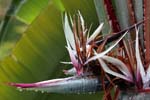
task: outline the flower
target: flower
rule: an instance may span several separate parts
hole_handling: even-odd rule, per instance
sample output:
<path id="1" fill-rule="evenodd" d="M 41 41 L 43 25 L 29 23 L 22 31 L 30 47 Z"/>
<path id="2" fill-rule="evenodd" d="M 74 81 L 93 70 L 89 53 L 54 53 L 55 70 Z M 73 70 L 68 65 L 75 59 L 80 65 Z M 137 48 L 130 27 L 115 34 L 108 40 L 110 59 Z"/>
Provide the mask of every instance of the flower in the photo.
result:
<path id="1" fill-rule="evenodd" d="M 142 61 L 139 48 L 139 40 L 138 35 L 139 31 L 137 28 L 136 31 L 135 49 L 133 50 L 134 47 L 131 44 L 128 48 L 127 46 L 128 42 L 124 42 L 123 47 L 117 47 L 117 46 L 121 40 L 122 41 L 125 36 L 128 32 L 127 30 L 129 30 L 133 28 L 133 26 L 130 27 L 122 31 L 117 34 L 112 35 L 108 35 L 108 37 L 102 37 L 99 33 L 101 32 L 103 25 L 103 23 L 100 24 L 94 32 L 90 35 L 90 29 L 88 30 L 85 25 L 84 20 L 79 11 L 77 15 L 77 20 L 70 17 L 70 21 L 68 18 L 67 14 L 64 15 L 64 20 L 63 24 L 66 41 L 67 45 L 66 47 L 68 51 L 70 58 L 71 62 L 61 62 L 65 64 L 69 64 L 73 65 L 73 68 L 69 70 L 64 70 L 65 75 L 73 75 L 72 77 L 62 78 L 44 81 L 40 82 L 32 83 L 9 83 L 9 85 L 17 87 L 20 89 L 32 90 L 44 92 L 59 93 L 82 93 L 102 91 L 102 88 L 105 92 L 106 97 L 111 94 L 109 90 L 114 86 L 114 88 L 119 87 L 121 90 L 123 85 L 124 87 L 123 89 L 129 88 L 134 88 L 134 90 L 142 91 L 149 90 L 150 73 L 150 66 L 146 71 L 144 67 L 145 66 L 143 62 Z M 108 39 L 110 39 L 109 41 L 113 41 L 112 39 L 117 40 L 113 45 L 112 42 L 110 47 L 105 47 L 106 44 Z M 139 25 L 143 22 L 141 22 L 136 25 Z M 134 50 L 135 52 L 135 59 L 134 56 Z"/>
<path id="2" fill-rule="evenodd" d="M 87 60 L 88 59 L 92 56 L 93 52 L 92 50 L 95 46 L 91 43 L 93 42 L 93 44 L 96 40 L 96 39 L 101 31 L 103 26 L 103 23 L 100 24 L 97 29 L 93 32 L 91 36 L 89 36 L 90 28 L 89 30 L 85 28 L 85 25 L 84 20 L 81 14 L 79 13 L 81 12 L 78 12 L 77 23 L 74 18 L 73 22 L 71 18 L 71 25 L 70 27 L 69 21 L 67 15 L 68 14 L 65 14 L 64 23 L 64 31 L 66 39 L 67 45 L 66 47 L 69 53 L 71 61 L 73 66 L 76 70 L 77 74 L 80 75 L 84 73 L 84 64 Z"/>
<path id="3" fill-rule="evenodd" d="M 145 91 L 150 90 L 150 64 L 146 70 L 146 64 L 143 63 L 141 58 L 141 54 L 139 44 L 139 36 L 138 38 L 139 32 L 139 28 L 138 30 L 135 26 L 136 32 L 135 47 L 130 46 L 128 47 L 124 47 L 120 52 L 118 48 L 117 51 L 118 52 L 114 54 L 116 55 L 111 55 L 108 53 L 102 56 L 101 57 L 102 53 L 98 54 L 99 53 L 95 52 L 95 56 L 91 57 L 89 61 L 91 61 L 97 59 L 98 59 L 99 62 L 104 71 L 107 73 L 123 80 L 124 81 L 114 82 L 116 85 L 121 87 L 124 82 L 126 82 L 127 83 L 125 87 L 130 89 L 134 87 L 134 90 L 137 91 Z M 135 54 L 131 54 L 134 52 L 135 50 Z M 115 67 L 117 69 L 115 69 L 111 67 Z M 121 52 L 123 53 L 118 53 Z M 126 44 L 127 46 L 127 43 Z M 132 49 L 133 48 L 135 49 Z M 126 53 L 128 54 L 125 54 Z"/>

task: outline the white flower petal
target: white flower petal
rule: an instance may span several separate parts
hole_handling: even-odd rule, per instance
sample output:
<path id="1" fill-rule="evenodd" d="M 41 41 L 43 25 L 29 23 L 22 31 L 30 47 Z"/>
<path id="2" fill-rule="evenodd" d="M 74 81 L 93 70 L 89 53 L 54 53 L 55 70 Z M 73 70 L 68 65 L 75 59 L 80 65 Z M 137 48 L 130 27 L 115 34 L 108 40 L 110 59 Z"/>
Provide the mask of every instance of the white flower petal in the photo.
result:
<path id="1" fill-rule="evenodd" d="M 128 77 L 130 77 L 132 80 L 132 76 L 126 65 L 120 60 L 109 56 L 104 56 L 101 58 L 105 60 L 110 63 L 111 63 L 117 67 L 122 73 Z"/>
<path id="2" fill-rule="evenodd" d="M 74 67 L 76 67 L 76 70 L 79 65 L 79 63 L 74 54 L 74 52 L 75 51 L 71 50 L 68 46 L 67 49 L 69 53 L 71 61 Z"/>
<path id="3" fill-rule="evenodd" d="M 68 70 L 63 70 L 66 75 L 76 75 L 77 72 L 75 68 L 74 67 Z"/>
<path id="4" fill-rule="evenodd" d="M 66 62 L 62 61 L 59 63 L 66 64 L 72 64 L 72 62 Z"/>
<path id="5" fill-rule="evenodd" d="M 137 79 L 139 79 L 139 72 L 142 78 L 143 84 L 146 80 L 146 76 L 143 64 L 142 63 L 139 50 L 139 38 L 138 37 L 139 29 L 136 29 L 136 40 L 135 49 L 136 53 L 137 67 Z"/>
<path id="6" fill-rule="evenodd" d="M 86 64 L 91 61 L 94 60 L 95 60 L 104 56 L 105 55 L 115 47 L 123 38 L 128 32 L 127 32 L 123 34 L 117 42 L 104 51 L 92 57 L 85 62 L 85 64 Z"/>
<path id="7" fill-rule="evenodd" d="M 146 73 L 145 81 L 143 82 L 145 82 L 143 87 L 146 88 L 148 87 L 149 88 L 150 76 L 150 65 L 149 65 L 147 70 Z"/>
<path id="8" fill-rule="evenodd" d="M 68 18 L 66 13 L 65 15 L 64 24 L 63 22 L 64 26 L 63 24 L 65 36 L 66 39 L 74 50 L 76 50 L 75 47 L 75 43 L 74 36 L 69 23 Z"/>
<path id="9" fill-rule="evenodd" d="M 84 19 L 83 18 L 80 12 L 81 11 L 78 11 L 81 22 L 82 29 L 84 32 L 85 28 Z"/>
<path id="10" fill-rule="evenodd" d="M 146 73 L 150 80 L 150 66 L 149 64 L 147 71 L 147 73 Z"/>
<path id="11" fill-rule="evenodd" d="M 104 23 L 101 23 L 91 36 L 89 38 L 87 42 L 88 43 L 89 43 L 93 40 L 95 39 L 95 38 L 101 31 Z"/>
<path id="12" fill-rule="evenodd" d="M 126 76 L 116 72 L 112 71 L 103 60 L 99 58 L 98 60 L 100 63 L 102 67 L 105 72 L 111 74 L 112 75 L 120 78 L 131 82 L 133 80 L 131 80 Z"/>

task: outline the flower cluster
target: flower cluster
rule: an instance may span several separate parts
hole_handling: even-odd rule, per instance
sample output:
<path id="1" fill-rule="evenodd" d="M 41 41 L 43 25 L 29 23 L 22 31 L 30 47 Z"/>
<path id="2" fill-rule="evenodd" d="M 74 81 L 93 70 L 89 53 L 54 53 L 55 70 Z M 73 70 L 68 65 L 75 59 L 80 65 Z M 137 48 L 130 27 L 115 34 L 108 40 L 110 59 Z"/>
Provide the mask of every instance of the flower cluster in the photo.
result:
<path id="1" fill-rule="evenodd" d="M 125 90 L 142 91 L 150 91 L 150 86 L 149 82 L 150 80 L 150 64 L 149 66 L 144 62 L 145 58 L 141 54 L 145 52 L 141 52 L 139 42 L 139 28 L 138 30 L 135 24 L 135 32 L 136 36 L 135 40 L 131 40 L 126 41 L 123 39 L 130 29 L 130 28 L 115 35 L 115 36 L 119 36 L 110 41 L 116 41 L 111 43 L 111 45 L 107 46 L 108 41 L 112 36 L 111 34 L 105 37 L 100 34 L 102 30 L 103 24 L 102 22 L 92 34 L 89 29 L 85 26 L 84 20 L 79 11 L 76 17 L 72 18 L 68 18 L 67 14 L 64 15 L 64 20 L 63 24 L 66 41 L 67 45 L 66 47 L 68 51 L 70 58 L 71 62 L 61 62 L 66 64 L 70 64 L 74 67 L 69 70 L 64 70 L 65 74 L 73 75 L 72 77 L 57 79 L 40 82 L 28 84 L 16 83 L 10 83 L 11 86 L 15 86 L 20 88 L 24 88 L 30 90 L 36 90 L 50 92 L 63 93 L 90 92 L 94 92 L 101 91 L 103 88 L 105 92 L 108 95 L 109 90 L 113 87 Z M 118 45 L 121 40 L 123 43 L 122 45 Z"/>

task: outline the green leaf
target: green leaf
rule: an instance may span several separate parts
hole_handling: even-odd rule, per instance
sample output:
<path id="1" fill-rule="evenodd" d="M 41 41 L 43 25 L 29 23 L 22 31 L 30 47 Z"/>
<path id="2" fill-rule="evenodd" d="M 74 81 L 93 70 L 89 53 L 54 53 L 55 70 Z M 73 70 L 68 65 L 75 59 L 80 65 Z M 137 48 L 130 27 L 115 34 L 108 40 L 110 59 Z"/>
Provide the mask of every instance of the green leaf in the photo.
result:
<path id="1" fill-rule="evenodd" d="M 48 1 L 50 0 L 43 0 L 39 1 L 35 0 L 12 0 L 9 8 L 4 19 L 1 24 L 2 28 L 0 34 L 0 60 L 7 56 L 11 53 L 12 49 L 13 48 L 15 44 L 19 39 L 22 34 L 21 33 L 25 30 L 26 26 L 24 23 L 29 24 L 39 15 L 42 10 L 43 9 L 48 5 Z M 31 9 L 32 10 L 27 10 L 27 9 Z M 15 18 L 17 17 L 18 19 Z M 56 1 L 58 0 L 54 0 Z M 24 22 L 21 22 L 22 21 Z"/>
<path id="2" fill-rule="evenodd" d="M 20 6 L 16 12 L 16 15 L 19 19 L 28 24 L 30 24 L 39 14 L 48 4 L 49 0 L 37 0 L 39 1 L 35 0 L 23 0 L 23 1 L 20 5 Z"/>
<path id="3" fill-rule="evenodd" d="M 58 62 L 68 59 L 68 55 L 65 48 L 65 40 L 62 23 L 62 14 L 60 9 L 56 8 L 56 5 L 50 4 L 49 5 L 49 6 L 43 10 L 37 18 L 30 24 L 25 32 L 15 46 L 12 53 L 7 57 L 0 62 L 0 99 L 3 100 L 58 100 L 63 99 L 68 100 L 72 99 L 73 100 L 81 100 L 85 99 L 92 100 L 98 100 L 102 98 L 100 94 L 96 94 L 90 95 L 89 94 L 83 95 L 67 95 L 40 93 L 26 91 L 20 92 L 14 88 L 10 87 L 3 83 L 10 82 L 33 82 L 51 79 L 60 77 L 62 73 L 62 69 L 64 69 L 64 65 L 63 65 Z M 79 9 L 81 4 L 84 9 L 82 10 L 81 8 L 81 11 L 88 22 L 88 24 L 93 22 L 94 23 L 93 28 L 98 24 L 94 22 L 98 22 L 93 3 L 92 4 L 85 3 L 86 5 L 82 4 L 84 0 L 82 1 L 78 0 L 73 2 L 62 3 L 66 4 L 65 7 L 72 14 Z M 92 17 L 90 13 L 87 12 L 92 11 Z M 73 9 L 75 11 L 73 11 L 69 9 Z"/>
<path id="4" fill-rule="evenodd" d="M 125 0 L 114 0 L 115 6 L 116 9 L 115 9 L 117 17 L 119 21 L 119 24 L 121 28 L 122 29 L 126 28 L 130 26 L 129 19 L 129 14 L 127 5 L 127 1 Z"/>
<path id="5" fill-rule="evenodd" d="M 143 11 L 143 1 L 141 0 L 133 0 L 134 9 L 135 13 L 136 21 L 138 22 L 144 19 L 143 16 L 144 12 Z M 143 26 L 138 26 L 140 27 L 139 30 L 139 34 L 140 32 L 139 36 L 141 39 L 140 43 L 143 51 L 144 51 L 144 37 L 143 32 L 144 34 L 143 30 Z"/>
<path id="6" fill-rule="evenodd" d="M 0 46 L 0 60 L 6 57 L 11 53 L 12 49 L 16 43 L 20 38 L 22 34 L 22 31 L 23 33 L 26 28 L 26 25 L 17 20 L 13 17 L 12 17 L 6 27 L 7 27 L 5 31 L 4 32 L 3 36 L 1 37 Z"/>
<path id="7" fill-rule="evenodd" d="M 56 8 L 57 8 L 63 12 L 64 11 L 65 11 L 64 5 L 63 5 L 61 0 L 52 0 L 52 1 Z"/>
<path id="8" fill-rule="evenodd" d="M 96 10 L 94 5 L 94 1 L 93 0 L 89 0 L 87 3 L 87 0 L 73 0 L 75 1 L 71 0 L 66 1 L 68 0 L 61 0 L 63 5 L 64 5 L 65 8 L 67 12 L 69 12 L 72 16 L 75 15 L 78 11 L 79 10 L 83 16 L 84 20 L 85 18 L 85 23 L 89 29 L 90 25 L 92 25 L 92 29 L 91 32 L 98 27 L 99 24 L 98 19 L 96 12 Z"/>
<path id="9" fill-rule="evenodd" d="M 18 7 L 18 5 L 22 2 L 19 0 L 14 0 L 10 1 L 6 1 L 10 3 L 8 9 L 7 7 L 6 13 L 0 24 L 0 40 L 1 42 L 1 38 L 3 37 L 3 35 L 5 32 L 7 28 L 8 24 L 10 21 L 10 20 L 14 14 L 16 10 Z"/>
<path id="10" fill-rule="evenodd" d="M 58 74 L 60 71 L 61 67 L 59 63 L 66 56 L 65 43 L 62 26 L 61 19 L 61 13 L 57 10 L 51 5 L 37 18 L 37 20 L 31 24 L 25 32 L 22 37 L 13 50 L 13 53 L 8 57 L 2 61 L 1 62 L 0 73 L 1 71 L 1 83 L 4 82 L 18 81 L 19 82 L 30 82 L 43 80 L 48 79 L 51 75 L 51 79 L 54 74 L 55 70 Z M 9 100 L 12 98 L 15 100 L 18 98 L 22 98 L 19 100 L 26 100 L 25 94 L 26 96 L 28 93 L 27 94 L 16 92 L 15 93 L 16 90 L 6 86 L 2 86 L 0 91 L 2 92 L 4 91 L 2 88 L 6 88 L 5 90 L 10 94 L 12 95 L 10 96 L 6 94 L 1 96 L 5 99 L 5 96 L 10 99 L 6 99 Z M 31 95 L 27 98 L 29 99 L 29 97 L 34 98 L 38 95 L 40 94 L 35 94 L 34 92 L 34 95 L 30 94 Z"/>
<path id="11" fill-rule="evenodd" d="M 104 35 L 110 33 L 111 32 L 111 28 L 108 21 L 107 16 L 108 18 L 107 11 L 105 9 L 104 0 L 94 0 L 95 5 L 97 13 L 99 19 L 99 23 L 104 23 L 104 27 L 102 31 L 102 35 L 103 33 Z"/>
<path id="12" fill-rule="evenodd" d="M 17 8 L 18 10 L 19 4 L 23 1 L 17 0 L 14 0 L 10 1 L 6 1 L 11 3 L 10 4 L 10 5 L 5 15 L 5 16 L 2 21 L 0 27 L 1 25 L 0 32 L 0 60 L 5 57 L 8 56 L 11 51 L 12 48 L 16 42 L 19 38 L 21 34 L 24 30 L 25 28 L 25 24 L 22 23 L 16 19 L 15 14 Z"/>
<path id="13" fill-rule="evenodd" d="M 0 0 L 0 14 L 1 12 L 0 17 L 0 24 L 1 22 L 5 16 L 6 13 L 9 8 L 9 7 L 11 3 L 11 2 L 8 1 L 10 0 Z"/>
<path id="14" fill-rule="evenodd" d="M 135 11 L 136 20 L 139 21 L 143 20 L 143 1 L 141 0 L 133 0 L 134 2 L 133 3 Z"/>

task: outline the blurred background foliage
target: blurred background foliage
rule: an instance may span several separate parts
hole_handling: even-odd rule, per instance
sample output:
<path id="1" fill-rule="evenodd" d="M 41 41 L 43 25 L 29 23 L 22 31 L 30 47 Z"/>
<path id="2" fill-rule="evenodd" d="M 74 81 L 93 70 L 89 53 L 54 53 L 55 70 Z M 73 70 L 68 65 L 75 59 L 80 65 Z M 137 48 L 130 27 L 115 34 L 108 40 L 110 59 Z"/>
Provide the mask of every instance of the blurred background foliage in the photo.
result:
<path id="1" fill-rule="evenodd" d="M 0 0 L 0 100 L 58 100 L 62 99 L 67 100 L 81 100 L 85 99 L 92 100 L 98 100 L 102 98 L 102 93 L 91 94 L 79 94 L 81 95 L 75 94 L 57 94 L 23 91 L 21 92 L 14 88 L 10 87 L 5 84 L 8 82 L 34 82 L 46 80 L 54 78 L 64 77 L 62 70 L 64 69 L 68 69 L 72 66 L 65 66 L 62 64 L 60 64 L 60 61 L 69 61 L 67 52 L 64 45 L 66 45 L 63 31 L 62 20 L 62 14 L 66 11 L 72 15 L 76 13 L 79 9 L 85 18 L 87 27 L 90 27 L 91 23 L 93 31 L 98 25 L 98 19 L 95 8 L 93 0 L 89 0 L 87 3 L 87 0 L 55 0 Z"/>

